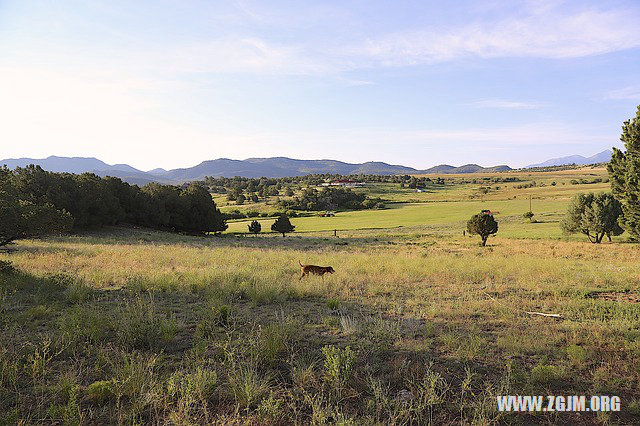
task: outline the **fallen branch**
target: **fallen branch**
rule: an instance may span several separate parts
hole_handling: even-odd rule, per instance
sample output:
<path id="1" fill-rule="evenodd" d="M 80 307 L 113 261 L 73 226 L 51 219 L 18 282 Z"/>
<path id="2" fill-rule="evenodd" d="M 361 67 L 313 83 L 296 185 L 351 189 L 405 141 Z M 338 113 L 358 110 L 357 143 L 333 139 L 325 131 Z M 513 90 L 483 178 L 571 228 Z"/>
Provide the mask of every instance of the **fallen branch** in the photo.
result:
<path id="1" fill-rule="evenodd" d="M 541 316 L 548 317 L 563 319 L 562 315 L 561 314 L 551 313 L 546 313 L 531 311 L 525 311 L 500 302 L 488 293 L 482 289 L 482 292 L 488 297 L 498 304 L 504 307 L 515 311 L 519 311 L 530 315 L 537 315 Z"/>
<path id="2" fill-rule="evenodd" d="M 537 312 L 527 311 L 523 311 L 526 313 L 532 315 L 538 315 L 547 317 L 562 318 L 563 318 L 561 314 L 547 313 Z"/>

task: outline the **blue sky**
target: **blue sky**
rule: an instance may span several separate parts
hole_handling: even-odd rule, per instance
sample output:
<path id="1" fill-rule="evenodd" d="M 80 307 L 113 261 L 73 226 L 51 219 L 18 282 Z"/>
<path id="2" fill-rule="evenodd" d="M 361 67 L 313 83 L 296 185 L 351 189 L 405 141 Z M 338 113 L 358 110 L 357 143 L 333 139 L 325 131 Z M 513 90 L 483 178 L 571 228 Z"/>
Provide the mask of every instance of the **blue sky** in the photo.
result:
<path id="1" fill-rule="evenodd" d="M 442 163 L 520 166 L 571 153 L 588 155 L 619 145 L 620 123 L 634 115 L 640 100 L 640 3 L 636 1 L 386 1 L 366 0 L 312 1 L 178 1 L 60 1 L 0 0 L 0 157 L 94 156 L 110 163 L 125 162 L 142 169 L 186 167 L 207 159 L 282 156 L 307 159 L 328 158 L 354 162 L 381 161 L 423 168 Z"/>

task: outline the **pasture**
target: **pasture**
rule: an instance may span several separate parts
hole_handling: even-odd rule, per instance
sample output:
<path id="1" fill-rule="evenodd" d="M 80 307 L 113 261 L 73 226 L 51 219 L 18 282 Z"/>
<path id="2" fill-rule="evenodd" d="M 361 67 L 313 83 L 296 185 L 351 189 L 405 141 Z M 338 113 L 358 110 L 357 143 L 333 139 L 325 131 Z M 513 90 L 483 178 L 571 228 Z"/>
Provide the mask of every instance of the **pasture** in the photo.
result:
<path id="1" fill-rule="evenodd" d="M 478 184 L 451 185 L 421 193 L 382 185 L 364 189 L 391 201 L 387 209 L 344 212 L 328 219 L 316 216 L 292 218 L 297 231 L 284 238 L 276 234 L 246 235 L 247 221 L 232 222 L 222 237 L 199 237 L 120 227 L 64 237 L 20 241 L 13 254 L 0 254 L 0 260 L 13 262 L 0 273 L 0 424 L 533 424 L 636 424 L 640 414 L 640 248 L 622 236 L 602 245 L 589 244 L 583 236 L 563 236 L 557 225 L 571 196 L 578 191 L 606 190 L 607 183 L 571 184 L 569 180 L 604 172 L 588 170 L 533 175 L 544 186 L 516 189 L 520 182 L 490 184 L 502 187 L 476 198 Z M 504 413 L 497 410 L 496 395 L 619 395 L 623 410 L 612 413 Z M 462 236 L 465 220 L 483 208 L 498 211 L 499 231 L 483 249 L 478 237 Z M 335 267 L 334 275 L 299 279 L 298 261 Z M 538 224 L 525 222 L 521 214 L 529 209 L 529 195 Z M 531 315 L 527 311 L 561 314 L 561 319 Z M 264 231 L 274 219 L 262 219 Z"/>

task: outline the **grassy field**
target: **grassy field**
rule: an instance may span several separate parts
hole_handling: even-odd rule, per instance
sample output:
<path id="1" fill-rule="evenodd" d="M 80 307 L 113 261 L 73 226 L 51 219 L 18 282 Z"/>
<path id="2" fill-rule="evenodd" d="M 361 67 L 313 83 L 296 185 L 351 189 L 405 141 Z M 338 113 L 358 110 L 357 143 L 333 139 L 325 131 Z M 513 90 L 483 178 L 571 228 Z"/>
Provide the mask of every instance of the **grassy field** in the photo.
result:
<path id="1" fill-rule="evenodd" d="M 246 223 L 236 222 L 221 237 L 193 237 L 132 228 L 114 228 L 79 235 L 19 242 L 13 254 L 0 254 L 0 260 L 13 262 L 0 273 L 0 424 L 617 424 L 637 424 L 640 412 L 640 247 L 618 236 L 616 242 L 596 245 L 560 234 L 557 222 L 573 192 L 605 189 L 606 184 L 558 185 L 521 189 L 500 189 L 483 199 L 468 199 L 474 188 L 460 185 L 428 193 L 389 191 L 399 198 L 385 210 L 341 212 L 334 218 L 295 218 L 296 232 L 285 238 L 275 234 L 245 235 Z M 511 394 L 530 395 L 620 395 L 623 411 L 614 413 L 499 413 L 495 396 Z M 462 237 L 463 222 L 484 207 L 499 211 L 500 230 L 483 249 L 478 238 Z M 299 280 L 299 262 L 334 266 L 336 274 Z M 521 214 L 527 210 L 531 194 L 538 223 L 524 223 Z M 561 314 L 561 319 L 532 315 L 526 311 Z M 409 202 L 408 197 L 441 197 L 449 191 L 449 200 L 425 198 Z M 331 229 L 340 229 L 339 238 L 332 238 Z"/>
<path id="2" fill-rule="evenodd" d="M 571 180 L 606 178 L 606 169 L 585 168 L 577 170 L 534 173 L 505 173 L 494 175 L 500 177 L 514 177 L 521 180 L 514 182 L 490 184 L 492 191 L 479 197 L 477 190 L 481 184 L 458 184 L 436 185 L 422 192 L 404 188 L 399 188 L 398 184 L 378 184 L 358 190 L 365 191 L 370 195 L 392 201 L 387 204 L 388 209 L 340 212 L 334 217 L 321 217 L 317 214 L 311 217 L 294 218 L 292 222 L 298 233 L 321 232 L 331 236 L 333 230 L 344 231 L 399 228 L 411 228 L 406 232 L 427 232 L 437 226 L 439 234 L 454 235 L 461 234 L 469 217 L 483 209 L 494 211 L 498 221 L 502 224 L 499 235 L 510 238 L 541 238 L 564 239 L 558 223 L 566 210 L 570 198 L 578 192 L 596 192 L 609 190 L 609 183 L 583 184 L 571 184 Z M 254 219 L 230 221 L 228 232 L 246 233 L 248 224 Z M 262 203 L 241 205 L 243 210 L 274 211 L 275 207 Z M 529 210 L 530 202 L 537 223 L 524 222 L 521 215 Z M 263 231 L 268 231 L 274 220 L 270 218 L 259 218 Z M 453 175 L 451 179 L 472 177 L 481 178 L 485 175 Z M 540 186 L 528 188 L 515 188 L 534 181 Z M 222 210 L 233 208 L 228 206 Z"/>

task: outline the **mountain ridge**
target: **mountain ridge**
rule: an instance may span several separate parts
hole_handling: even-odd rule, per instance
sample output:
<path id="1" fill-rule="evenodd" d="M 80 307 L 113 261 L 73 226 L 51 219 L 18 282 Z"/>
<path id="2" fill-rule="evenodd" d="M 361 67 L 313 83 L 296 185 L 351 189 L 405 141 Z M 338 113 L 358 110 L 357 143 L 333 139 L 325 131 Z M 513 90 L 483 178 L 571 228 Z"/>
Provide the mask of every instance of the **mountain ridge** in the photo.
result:
<path id="1" fill-rule="evenodd" d="M 12 169 L 33 164 L 38 165 L 47 171 L 77 173 L 90 172 L 102 176 L 114 176 L 133 184 L 143 185 L 150 182 L 169 183 L 175 184 L 202 179 L 207 176 L 216 177 L 230 177 L 239 176 L 256 178 L 265 177 L 271 178 L 299 176 L 309 174 L 339 174 L 343 175 L 366 174 L 392 175 L 397 174 L 437 174 L 512 171 L 509 166 L 503 165 L 491 167 L 483 167 L 476 164 L 467 164 L 462 166 L 440 165 L 421 170 L 406 166 L 374 161 L 359 163 L 350 163 L 331 159 L 309 160 L 294 159 L 286 157 L 248 158 L 244 160 L 237 160 L 225 158 L 204 161 L 192 167 L 167 170 L 160 168 L 144 171 L 123 163 L 111 165 L 93 157 L 72 157 L 50 156 L 42 159 L 22 158 L 0 160 L 0 165 L 5 165 Z"/>
<path id="2" fill-rule="evenodd" d="M 563 157 L 553 158 L 540 163 L 528 165 L 524 168 L 546 167 L 568 165 L 572 164 L 583 165 L 594 164 L 607 162 L 611 160 L 612 151 L 608 149 L 589 157 L 585 157 L 581 155 L 572 155 Z"/>

